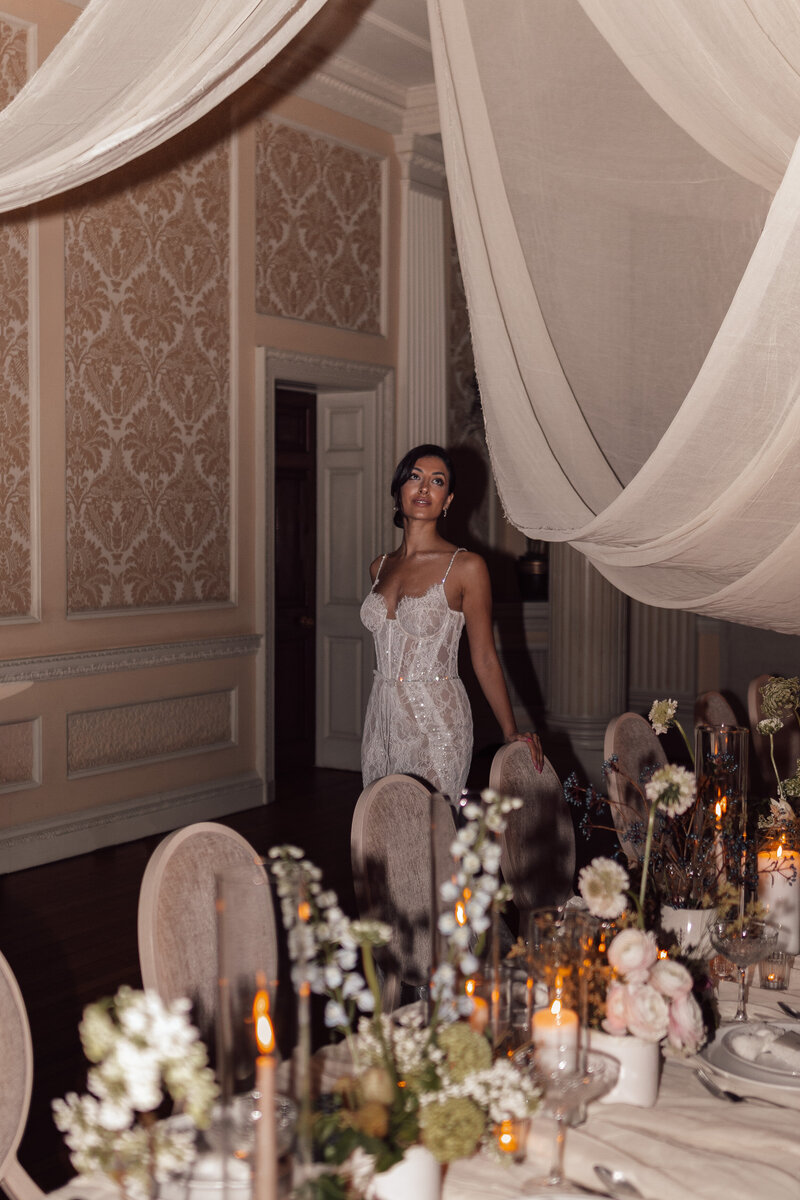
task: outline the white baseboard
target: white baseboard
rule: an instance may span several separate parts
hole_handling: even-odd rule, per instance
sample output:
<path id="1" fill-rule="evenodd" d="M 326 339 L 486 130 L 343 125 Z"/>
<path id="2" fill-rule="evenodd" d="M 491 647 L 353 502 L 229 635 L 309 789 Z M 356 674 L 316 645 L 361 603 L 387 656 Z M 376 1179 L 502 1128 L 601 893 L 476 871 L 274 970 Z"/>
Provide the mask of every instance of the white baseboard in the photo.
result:
<path id="1" fill-rule="evenodd" d="M 268 803 L 273 799 L 272 790 L 256 772 L 163 793 L 150 795 L 21 825 L 0 834 L 0 875 L 87 853 L 102 848 L 173 830 L 198 821 L 212 820 Z"/>

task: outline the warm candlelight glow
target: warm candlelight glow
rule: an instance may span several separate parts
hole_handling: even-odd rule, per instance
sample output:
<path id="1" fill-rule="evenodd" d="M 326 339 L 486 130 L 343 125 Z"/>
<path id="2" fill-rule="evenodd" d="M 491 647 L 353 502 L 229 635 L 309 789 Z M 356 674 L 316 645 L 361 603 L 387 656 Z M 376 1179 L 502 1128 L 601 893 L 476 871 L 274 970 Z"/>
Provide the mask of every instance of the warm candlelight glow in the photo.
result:
<path id="1" fill-rule="evenodd" d="M 459 898 L 455 905 L 455 918 L 458 924 L 463 927 L 467 922 L 466 904 L 471 897 L 471 890 L 465 886 L 461 898 Z"/>
<path id="2" fill-rule="evenodd" d="M 299 903 L 298 908 L 298 918 L 305 923 L 309 921 L 311 914 L 311 908 L 309 902 L 304 900 Z"/>
<path id="3" fill-rule="evenodd" d="M 722 811 L 722 807 L 719 801 L 715 806 L 715 814 L 718 828 L 721 821 Z"/>
<path id="4" fill-rule="evenodd" d="M 253 1006 L 253 1014 L 256 1039 L 260 1054 L 271 1054 L 275 1047 L 275 1040 L 273 1026 L 269 1014 L 269 997 L 266 989 L 261 989 L 256 994 Z"/>
<path id="5" fill-rule="evenodd" d="M 518 1139 L 514 1130 L 514 1126 L 511 1120 L 506 1119 L 501 1124 L 497 1135 L 498 1145 L 503 1152 L 512 1154 L 516 1152 L 518 1148 Z"/>
<path id="6" fill-rule="evenodd" d="M 476 983 L 475 979 L 469 977 L 465 982 L 464 986 L 466 995 L 473 996 L 475 991 Z"/>
<path id="7" fill-rule="evenodd" d="M 560 1014 L 562 1005 L 560 999 L 555 999 L 550 1007 L 550 1011 L 554 1016 L 558 1016 Z"/>
<path id="8" fill-rule="evenodd" d="M 668 952 L 663 949 L 658 951 L 658 959 L 666 959 L 668 956 Z"/>
<path id="9" fill-rule="evenodd" d="M 780 859 L 783 854 L 783 846 L 779 843 L 776 850 L 776 858 Z"/>
<path id="10" fill-rule="evenodd" d="M 468 1020 L 469 1026 L 474 1032 L 483 1033 L 487 1027 L 489 1022 L 489 1006 L 486 1000 L 479 996 L 473 995 L 473 1007 Z"/>

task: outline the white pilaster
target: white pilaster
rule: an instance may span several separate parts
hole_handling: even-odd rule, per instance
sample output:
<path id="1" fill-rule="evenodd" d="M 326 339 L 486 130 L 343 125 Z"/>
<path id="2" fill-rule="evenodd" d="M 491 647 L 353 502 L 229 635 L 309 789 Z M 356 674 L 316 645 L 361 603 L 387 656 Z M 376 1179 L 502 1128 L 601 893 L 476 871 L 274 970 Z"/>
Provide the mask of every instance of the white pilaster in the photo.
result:
<path id="1" fill-rule="evenodd" d="M 394 140 L 401 173 L 401 218 L 398 363 L 397 368 L 397 451 L 402 454 L 411 446 L 424 442 L 445 443 L 447 406 L 447 256 L 445 230 L 446 180 L 442 148 L 437 141 L 417 135 L 398 135 Z"/>
<path id="2" fill-rule="evenodd" d="M 694 614 L 678 610 L 658 608 L 630 601 L 628 706 L 634 711 L 647 712 L 655 699 L 671 698 L 678 701 L 682 724 L 684 716 L 690 722 L 697 691 L 697 619 Z"/>

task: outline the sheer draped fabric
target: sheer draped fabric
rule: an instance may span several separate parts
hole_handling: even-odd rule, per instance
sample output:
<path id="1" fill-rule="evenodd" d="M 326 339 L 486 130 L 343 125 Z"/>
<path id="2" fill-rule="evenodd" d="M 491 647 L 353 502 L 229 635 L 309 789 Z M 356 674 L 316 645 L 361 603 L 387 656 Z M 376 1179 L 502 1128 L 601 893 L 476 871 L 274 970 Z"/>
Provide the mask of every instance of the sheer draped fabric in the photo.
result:
<path id="1" fill-rule="evenodd" d="M 570 541 L 616 585 L 640 601 L 800 633 L 800 458 L 799 340 L 800 159 L 794 147 L 800 128 L 800 55 L 796 17 L 785 0 L 654 0 L 646 5 L 606 0 L 428 0 L 445 154 L 492 462 L 504 505 L 511 521 L 531 537 Z"/>
<path id="2" fill-rule="evenodd" d="M 798 333 L 800 243 L 800 30 L 792 0 L 428 0 L 447 169 L 489 443 L 499 491 L 510 520 L 531 537 L 569 541 L 619 587 L 640 601 L 800 633 L 800 340 Z M 0 119 L 0 212 L 22 207 L 95 178 L 150 149 L 198 119 L 271 61 L 322 7 L 324 0 L 94 0 Z"/>

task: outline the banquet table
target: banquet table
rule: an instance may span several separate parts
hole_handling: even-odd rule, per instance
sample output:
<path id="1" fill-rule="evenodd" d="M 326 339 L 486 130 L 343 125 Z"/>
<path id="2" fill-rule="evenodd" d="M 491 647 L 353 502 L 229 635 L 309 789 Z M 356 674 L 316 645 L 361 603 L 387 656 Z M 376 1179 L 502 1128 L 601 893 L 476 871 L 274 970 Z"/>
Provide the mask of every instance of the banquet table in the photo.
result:
<path id="1" fill-rule="evenodd" d="M 736 1104 L 712 1097 L 694 1076 L 694 1067 L 705 1064 L 698 1057 L 665 1059 L 657 1104 L 649 1110 L 622 1104 L 591 1103 L 584 1123 L 566 1132 L 565 1176 L 568 1180 L 603 1194 L 593 1166 L 598 1163 L 623 1171 L 648 1200 L 800 1200 L 800 1090 L 778 1089 L 722 1075 L 715 1076 L 726 1089 L 780 1101 L 786 1109 L 751 1103 Z M 554 1136 L 553 1120 L 538 1114 L 533 1117 L 525 1162 L 504 1164 L 482 1154 L 450 1164 L 445 1174 L 442 1200 L 508 1200 L 539 1195 L 530 1182 L 548 1169 Z M 781 998 L 800 1009 L 800 956 L 795 960 L 788 991 L 770 991 L 751 986 L 747 1010 L 751 1019 L 787 1019 L 776 1004 Z M 77 1178 L 51 1196 L 59 1200 L 118 1200 L 119 1192 L 105 1179 Z M 326 1091 L 346 1069 L 343 1045 L 318 1055 L 316 1086 Z M 721 1017 L 733 1017 L 737 986 L 723 980 L 719 997 Z"/>
<path id="2" fill-rule="evenodd" d="M 786 1110 L 753 1102 L 737 1104 L 712 1097 L 693 1074 L 701 1059 L 666 1058 L 656 1105 L 649 1110 L 622 1104 L 591 1103 L 585 1123 L 566 1132 L 565 1177 L 589 1188 L 602 1190 L 592 1165 L 600 1163 L 624 1172 L 649 1200 L 800 1200 L 800 1086 L 792 1092 L 711 1072 L 724 1088 L 745 1095 L 760 1095 L 787 1105 Z M 526 1162 L 505 1167 L 481 1156 L 451 1164 L 446 1174 L 442 1200 L 502 1200 L 538 1194 L 527 1184 L 547 1170 L 554 1134 L 553 1122 L 546 1118 L 534 1116 Z M 748 1014 L 751 1019 L 766 1018 L 788 1020 L 776 1004 L 781 998 L 800 1009 L 800 960 L 798 956 L 787 991 L 768 991 L 752 985 L 749 992 Z M 723 980 L 719 995 L 721 1017 L 733 1017 L 737 985 Z"/>

